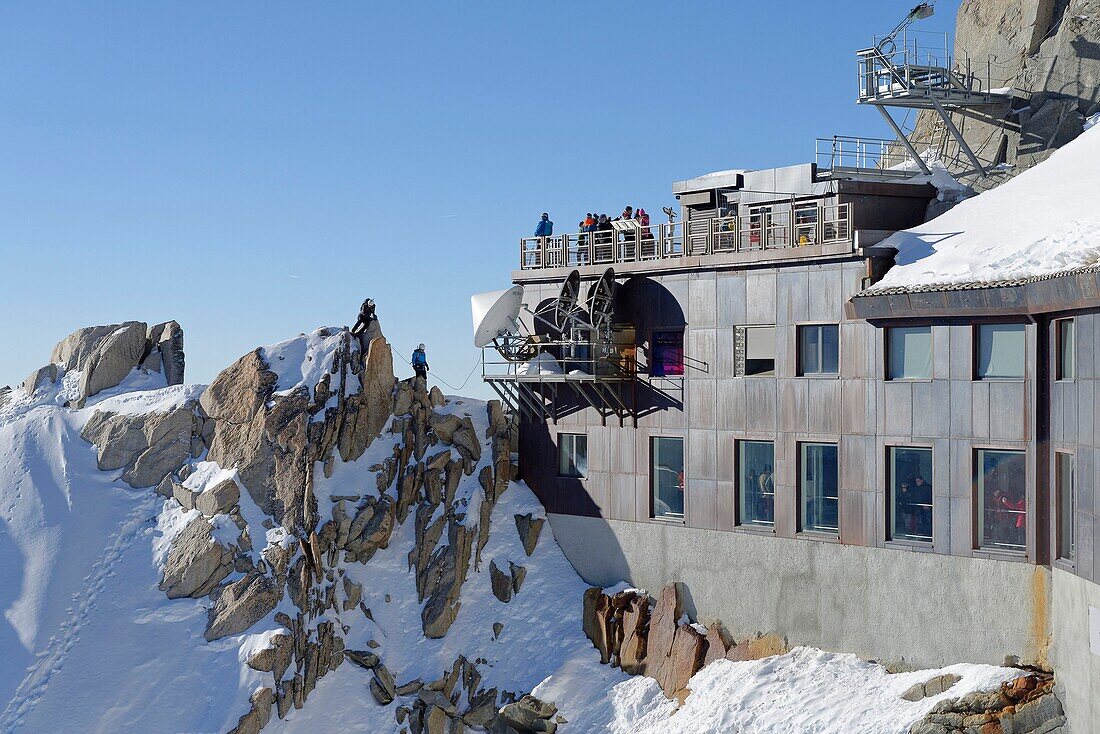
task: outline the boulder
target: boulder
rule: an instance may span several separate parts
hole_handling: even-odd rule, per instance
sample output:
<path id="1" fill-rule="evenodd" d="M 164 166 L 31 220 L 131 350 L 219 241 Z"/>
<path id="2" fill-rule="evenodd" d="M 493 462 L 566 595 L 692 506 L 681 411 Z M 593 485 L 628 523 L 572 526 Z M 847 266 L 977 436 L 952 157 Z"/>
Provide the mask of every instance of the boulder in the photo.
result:
<path id="1" fill-rule="evenodd" d="M 195 507 L 204 515 L 210 517 L 221 513 L 225 513 L 238 504 L 240 497 L 240 491 L 234 479 L 229 478 L 202 492 L 195 500 Z"/>
<path id="2" fill-rule="evenodd" d="M 755 660 L 785 654 L 790 649 L 785 638 L 775 634 L 758 634 L 756 637 L 744 640 L 738 644 L 729 649 L 726 655 L 727 659 L 737 661 Z"/>
<path id="3" fill-rule="evenodd" d="M 446 403 L 446 399 L 442 392 L 437 386 L 433 386 L 429 392 L 429 401 L 433 407 L 443 407 Z"/>
<path id="4" fill-rule="evenodd" d="M 524 515 L 515 515 L 514 517 L 518 533 L 526 554 L 531 556 L 537 544 L 541 530 L 545 521 L 545 518 L 535 518 L 529 513 Z"/>
<path id="5" fill-rule="evenodd" d="M 87 423 L 81 433 L 83 439 L 96 445 L 99 469 L 106 471 L 124 469 L 122 479 L 135 488 L 155 486 L 181 466 L 190 457 L 193 405 L 185 405 L 169 412 L 131 415 L 97 411 Z"/>
<path id="6" fill-rule="evenodd" d="M 367 651 L 349 650 L 345 649 L 344 654 L 345 658 L 354 664 L 360 667 L 368 670 L 372 670 L 380 664 L 380 660 L 379 656 L 371 652 Z"/>
<path id="7" fill-rule="evenodd" d="M 78 404 L 102 391 L 119 385 L 128 374 L 139 365 L 145 353 L 147 326 L 141 322 L 129 322 L 119 326 L 99 341 L 83 365 L 79 391 Z"/>
<path id="8" fill-rule="evenodd" d="M 703 662 L 703 667 L 718 659 L 724 659 L 730 649 L 735 643 L 720 623 L 715 623 L 707 630 L 706 639 L 707 644 L 705 656 Z"/>
<path id="9" fill-rule="evenodd" d="M 12 392 L 10 386 L 2 386 L 0 389 L 0 408 L 1 408 L 10 401 L 11 396 Z"/>
<path id="10" fill-rule="evenodd" d="M 646 662 L 650 621 L 650 604 L 648 596 L 635 593 L 631 601 L 624 609 L 622 615 L 622 640 L 619 653 L 619 666 L 625 672 L 634 676 L 646 673 Z"/>
<path id="11" fill-rule="evenodd" d="M 257 671 L 274 673 L 275 680 L 279 680 L 288 667 L 292 659 L 293 652 L 294 638 L 287 634 L 278 634 L 271 637 L 270 646 L 254 653 L 247 661 L 247 665 Z"/>
<path id="12" fill-rule="evenodd" d="M 56 383 L 58 376 L 58 370 L 56 364 L 51 364 L 40 368 L 31 373 L 24 381 L 22 385 L 23 390 L 32 395 L 43 385 Z"/>
<path id="13" fill-rule="evenodd" d="M 271 371 L 261 355 L 261 349 L 256 349 L 237 360 L 234 364 L 222 371 L 200 396 L 200 405 L 207 415 L 216 421 L 237 424 L 249 423 L 272 395 L 278 377 Z"/>
<path id="14" fill-rule="evenodd" d="M 950 689 L 956 683 L 961 680 L 961 677 L 953 674 L 941 674 L 927 681 L 915 684 L 900 695 L 903 700 L 914 702 L 922 700 L 929 697 L 936 696 Z"/>
<path id="15" fill-rule="evenodd" d="M 646 673 L 660 683 L 669 696 L 677 691 L 668 691 L 665 684 L 672 680 L 672 657 L 678 622 L 683 615 L 682 602 L 677 584 L 667 584 L 661 591 L 652 611 L 647 642 L 647 656 Z"/>
<path id="16" fill-rule="evenodd" d="M 183 331 L 180 325 L 174 320 L 152 326 L 149 330 L 147 339 L 150 350 L 148 359 L 154 355 L 161 366 L 168 385 L 179 385 L 184 383 L 185 369 L 185 361 Z"/>
<path id="17" fill-rule="evenodd" d="M 282 595 L 282 589 L 271 579 L 258 573 L 252 573 L 223 588 L 208 613 L 208 621 L 204 636 L 207 642 L 244 632 L 275 609 Z"/>
<path id="18" fill-rule="evenodd" d="M 394 678 L 392 674 L 385 665 L 380 664 L 374 667 L 374 675 L 370 683 L 370 690 L 376 701 L 381 705 L 387 705 L 393 701 L 396 696 L 396 687 Z"/>
<path id="19" fill-rule="evenodd" d="M 187 487 L 183 484 L 175 483 L 172 486 L 172 497 L 186 510 L 191 510 L 195 509 L 197 497 L 200 493 Z"/>
<path id="20" fill-rule="evenodd" d="M 491 585 L 494 596 L 501 602 L 506 603 L 511 600 L 513 592 L 511 577 L 496 566 L 495 561 L 491 561 L 490 566 Z"/>
<path id="21" fill-rule="evenodd" d="M 522 696 L 520 700 L 506 705 L 499 710 L 498 721 L 518 732 L 555 732 L 558 726 L 552 719 L 559 709 L 552 703 L 544 702 L 529 694 Z M 489 731 L 499 731 L 495 728 Z"/>
<path id="22" fill-rule="evenodd" d="M 107 325 L 82 328 L 72 333 L 56 345 L 51 353 L 50 362 L 56 364 L 64 364 L 68 370 L 83 370 L 93 352 L 101 340 L 118 329 L 120 325 Z"/>
<path id="23" fill-rule="evenodd" d="M 271 688 L 263 687 L 256 690 L 250 698 L 251 710 L 240 718 L 236 727 L 230 730 L 230 734 L 258 734 L 266 726 L 270 719 L 272 707 L 275 701 L 275 693 Z"/>
<path id="24" fill-rule="evenodd" d="M 485 433 L 485 438 L 490 438 L 507 435 L 509 432 L 509 423 L 500 400 L 493 399 L 487 402 L 487 406 L 488 426 Z"/>
<path id="25" fill-rule="evenodd" d="M 208 594 L 231 572 L 234 553 L 214 539 L 212 526 L 203 518 L 197 516 L 183 528 L 173 541 L 168 555 L 162 580 L 159 587 L 170 598 L 191 597 L 198 598 Z"/>
<path id="26" fill-rule="evenodd" d="M 454 436 L 463 426 L 463 422 L 461 418 L 453 414 L 442 415 L 434 412 L 429 416 L 429 425 L 437 437 L 442 443 L 450 445 L 454 444 Z"/>

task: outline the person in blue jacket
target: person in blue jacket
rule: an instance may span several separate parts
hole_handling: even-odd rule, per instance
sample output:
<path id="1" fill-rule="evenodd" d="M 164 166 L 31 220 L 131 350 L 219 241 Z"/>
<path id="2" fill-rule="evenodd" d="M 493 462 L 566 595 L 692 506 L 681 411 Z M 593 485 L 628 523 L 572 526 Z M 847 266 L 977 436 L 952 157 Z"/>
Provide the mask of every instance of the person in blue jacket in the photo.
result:
<path id="1" fill-rule="evenodd" d="M 411 361 L 416 377 L 427 379 L 428 365 L 426 359 L 425 346 L 422 342 L 413 352 Z"/>
<path id="2" fill-rule="evenodd" d="M 552 236 L 553 228 L 553 222 L 549 220 L 548 213 L 543 212 L 540 220 L 536 226 L 534 236 L 539 237 L 548 237 Z"/>

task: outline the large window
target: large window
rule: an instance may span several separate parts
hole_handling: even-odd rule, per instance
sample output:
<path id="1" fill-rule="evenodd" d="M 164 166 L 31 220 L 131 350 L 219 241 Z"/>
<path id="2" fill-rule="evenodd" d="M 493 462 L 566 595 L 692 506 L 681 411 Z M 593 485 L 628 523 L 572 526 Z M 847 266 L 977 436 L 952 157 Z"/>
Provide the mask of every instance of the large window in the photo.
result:
<path id="1" fill-rule="evenodd" d="M 775 374 L 776 339 L 774 326 L 741 327 L 739 335 L 743 340 L 743 344 L 739 344 L 740 358 L 739 373 L 748 376 L 770 376 Z"/>
<path id="2" fill-rule="evenodd" d="M 1025 326 L 1021 324 L 983 324 L 976 328 L 975 378 L 980 379 L 1018 379 L 1024 377 L 1026 348 L 1025 341 Z"/>
<path id="3" fill-rule="evenodd" d="M 838 451 L 836 444 L 802 443 L 800 447 L 800 485 L 802 520 L 801 527 L 802 531 L 837 534 L 839 513 Z"/>
<path id="4" fill-rule="evenodd" d="M 577 478 L 584 478 L 587 474 L 587 436 L 583 434 L 559 434 L 558 453 L 558 475 L 562 477 Z"/>
<path id="5" fill-rule="evenodd" d="M 738 511 L 739 525 L 774 526 L 774 446 L 773 442 L 755 441 L 740 441 L 738 445 L 738 463 L 739 471 L 738 494 Z"/>
<path id="6" fill-rule="evenodd" d="M 904 379 L 932 379 L 932 334 L 930 326 L 920 326 L 916 327 L 897 327 L 886 329 L 887 347 L 887 379 L 895 380 Z"/>
<path id="7" fill-rule="evenodd" d="M 1026 548 L 1027 509 L 1026 504 L 1026 461 L 1024 451 L 986 450 L 976 451 L 979 533 L 979 548 L 1023 552 Z"/>
<path id="8" fill-rule="evenodd" d="M 682 438 L 654 437 L 651 444 L 651 479 L 653 507 L 653 516 L 657 518 L 682 518 L 684 513 L 684 443 Z"/>
<path id="9" fill-rule="evenodd" d="M 889 452 L 890 539 L 932 543 L 933 511 L 933 493 L 930 481 L 932 474 L 932 448 L 890 447 Z"/>
<path id="10" fill-rule="evenodd" d="M 684 375 L 684 352 L 683 348 L 684 336 L 683 331 L 658 331 L 653 333 L 653 346 L 651 358 L 651 375 L 657 377 L 680 376 Z"/>
<path id="11" fill-rule="evenodd" d="M 1075 326 L 1075 319 L 1063 319 L 1055 322 L 1057 326 L 1057 371 L 1056 380 L 1072 380 L 1076 378 Z"/>
<path id="12" fill-rule="evenodd" d="M 1075 559 L 1075 535 L 1074 518 L 1075 496 L 1074 455 L 1069 453 L 1057 452 L 1056 457 L 1055 473 L 1057 498 L 1058 526 L 1057 532 L 1058 558 L 1070 560 Z"/>
<path id="13" fill-rule="evenodd" d="M 826 324 L 824 325 L 803 325 L 798 327 L 798 348 L 799 374 L 804 376 L 821 375 L 834 375 L 838 373 L 839 351 L 839 343 L 838 324 Z"/>

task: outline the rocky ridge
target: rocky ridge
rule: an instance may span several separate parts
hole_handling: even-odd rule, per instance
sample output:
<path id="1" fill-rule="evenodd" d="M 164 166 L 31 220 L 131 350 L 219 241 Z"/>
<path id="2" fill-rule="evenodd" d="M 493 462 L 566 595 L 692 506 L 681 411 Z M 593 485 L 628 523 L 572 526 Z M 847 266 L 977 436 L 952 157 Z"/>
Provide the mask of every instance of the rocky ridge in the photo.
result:
<path id="1" fill-rule="evenodd" d="M 394 713 L 403 730 L 434 733 L 469 728 L 498 732 L 556 730 L 553 706 L 516 692 L 482 686 L 481 661 L 460 656 L 436 680 L 405 682 L 385 665 L 380 644 L 371 639 L 364 649 L 349 649 L 345 636 L 373 618 L 360 585 L 347 574 L 349 566 L 368 563 L 406 521 L 414 526 L 416 542 L 407 559 L 421 607 L 421 630 L 426 638 L 445 637 L 462 605 L 462 588 L 473 570 L 481 570 L 493 507 L 517 474 L 510 457 L 514 426 L 497 401 L 488 403 L 484 435 L 441 394 L 418 380 L 396 380 L 389 346 L 379 330 L 364 344 L 346 329 L 323 329 L 301 338 L 306 355 L 301 365 L 285 365 L 293 356 L 256 348 L 221 373 L 200 395 L 163 412 L 133 413 L 96 410 L 80 434 L 96 447 L 98 464 L 136 488 L 151 488 L 165 500 L 164 516 L 178 519 L 165 560 L 160 588 L 170 598 L 209 599 L 206 640 L 242 635 L 264 620 L 280 629 L 246 660 L 249 668 L 270 677 L 253 695 L 234 732 L 258 732 L 272 719 L 304 706 L 320 678 L 348 662 L 364 671 L 366 689 L 381 706 L 401 699 Z M 59 367 L 33 379 L 55 381 L 67 370 L 82 370 L 81 385 L 100 390 L 126 369 L 164 370 L 182 381 L 182 331 L 165 325 L 151 329 L 132 321 L 124 325 L 80 330 L 57 346 L 53 356 Z M 332 476 L 338 465 L 362 460 L 370 448 L 369 484 L 355 494 L 317 497 L 316 485 Z M 521 513 L 512 530 L 529 556 L 537 544 L 544 519 Z M 497 596 L 503 604 L 520 592 L 527 569 L 511 561 L 504 572 L 508 589 Z M 500 569 L 493 563 L 494 590 Z"/>

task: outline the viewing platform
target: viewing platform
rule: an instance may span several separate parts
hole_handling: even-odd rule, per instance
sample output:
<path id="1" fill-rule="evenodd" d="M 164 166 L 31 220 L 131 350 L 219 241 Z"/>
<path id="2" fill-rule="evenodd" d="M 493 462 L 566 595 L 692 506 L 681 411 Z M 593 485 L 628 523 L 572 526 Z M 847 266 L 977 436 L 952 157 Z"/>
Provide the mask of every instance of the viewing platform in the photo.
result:
<path id="1" fill-rule="evenodd" d="M 614 222 L 614 230 L 563 234 L 549 237 L 526 237 L 520 239 L 520 271 L 532 271 L 586 269 L 596 273 L 611 265 L 621 272 L 682 267 L 686 268 L 849 254 L 854 252 L 854 233 L 851 223 L 852 207 L 851 203 L 829 204 L 788 199 L 785 204 L 770 207 L 771 211 L 752 212 L 745 215 L 656 224 L 644 228 L 636 221 Z"/>

